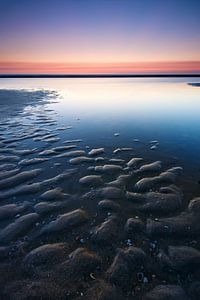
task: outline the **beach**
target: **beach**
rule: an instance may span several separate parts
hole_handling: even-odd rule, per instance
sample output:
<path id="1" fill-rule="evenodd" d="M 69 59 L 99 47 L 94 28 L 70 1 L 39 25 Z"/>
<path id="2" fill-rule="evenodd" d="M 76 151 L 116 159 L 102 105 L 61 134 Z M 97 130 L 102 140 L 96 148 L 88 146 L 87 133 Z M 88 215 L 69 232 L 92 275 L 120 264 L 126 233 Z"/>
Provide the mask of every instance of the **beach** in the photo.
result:
<path id="1" fill-rule="evenodd" d="M 58 78 L 44 79 L 31 78 L 15 79 L 5 78 L 0 80 L 0 273 L 0 299 L 7 299 L 180 299 L 198 299 L 200 287 L 199 275 L 200 255 L 199 223 L 200 211 L 200 160 L 199 78 Z"/>

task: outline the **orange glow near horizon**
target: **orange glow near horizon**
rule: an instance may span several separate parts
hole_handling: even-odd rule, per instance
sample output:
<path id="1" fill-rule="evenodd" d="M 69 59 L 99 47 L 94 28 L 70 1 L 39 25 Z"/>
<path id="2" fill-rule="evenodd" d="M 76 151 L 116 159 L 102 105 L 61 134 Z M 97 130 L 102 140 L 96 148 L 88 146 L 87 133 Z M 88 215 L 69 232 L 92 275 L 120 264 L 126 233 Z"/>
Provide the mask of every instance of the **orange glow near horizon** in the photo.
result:
<path id="1" fill-rule="evenodd" d="M 141 74 L 158 73 L 162 74 L 171 73 L 183 73 L 200 74 L 200 37 L 199 33 L 200 23 L 199 13 L 200 9 L 200 0 L 185 1 L 179 0 L 160 1 L 156 0 L 128 0 L 124 1 L 120 0 L 44 0 L 40 1 L 32 0 L 0 0 L 0 74 L 45 74 L 123 74 Z"/>
<path id="2" fill-rule="evenodd" d="M 0 62 L 0 74 L 149 74 L 154 73 L 165 74 L 172 73 L 172 74 L 179 73 L 190 73 L 195 74 L 200 73 L 200 61 L 172 61 L 170 62 L 148 62 L 114 63 L 55 63 L 47 62 L 43 63 L 39 62 L 38 63 L 32 62 Z"/>

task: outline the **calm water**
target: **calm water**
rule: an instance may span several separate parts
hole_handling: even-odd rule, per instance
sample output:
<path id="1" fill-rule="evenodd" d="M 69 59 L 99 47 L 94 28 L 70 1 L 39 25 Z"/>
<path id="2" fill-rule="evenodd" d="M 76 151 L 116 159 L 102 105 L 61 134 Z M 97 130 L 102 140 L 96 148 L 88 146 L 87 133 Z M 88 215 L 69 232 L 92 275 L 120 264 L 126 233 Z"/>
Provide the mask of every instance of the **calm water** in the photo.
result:
<path id="1" fill-rule="evenodd" d="M 127 146 L 139 147 L 139 144 L 135 145 L 133 139 L 140 139 L 141 152 L 148 148 L 149 141 L 154 140 L 159 140 L 159 146 L 155 153 L 148 151 L 148 155 L 155 157 L 161 156 L 167 159 L 177 159 L 186 169 L 187 173 L 194 173 L 196 177 L 200 168 L 199 162 L 200 160 L 200 88 L 191 86 L 186 83 L 191 82 L 200 82 L 199 78 L 163 79 L 137 79 L 132 79 L 0 79 L 0 89 L 48 89 L 58 91 L 60 97 L 56 99 L 57 103 L 51 104 L 51 108 L 57 113 L 56 118 L 58 125 L 69 125 L 73 126 L 73 130 L 67 132 L 67 137 L 72 138 L 79 138 L 83 139 L 85 144 L 94 147 L 115 147 Z M 114 137 L 114 133 L 119 133 L 119 137 Z M 65 133 L 61 134 L 65 138 Z"/>
<path id="2" fill-rule="evenodd" d="M 189 296 L 193 290 L 192 283 L 199 280 L 199 255 L 183 247 L 188 245 L 200 250 L 199 227 L 199 201 L 196 205 L 197 212 L 191 214 L 187 208 L 189 201 L 200 194 L 200 88 L 187 84 L 191 82 L 200 82 L 198 78 L 166 79 L 94 79 L 0 79 L 0 237 L 0 299 L 29 299 L 33 297 L 48 299 L 76 299 L 89 294 L 88 299 L 100 299 L 101 290 L 114 300 L 118 294 L 120 299 L 144 299 L 143 295 L 157 285 L 165 283 L 181 286 Z M 141 178 L 158 176 L 162 172 L 177 166 L 183 167 L 183 172 L 180 177 L 172 171 L 167 171 L 177 179 L 159 181 L 143 190 L 139 190 L 137 185 Z M 178 262 L 171 257 L 173 270 L 163 267 L 158 258 L 159 253 L 165 252 L 168 246 L 175 246 Z M 67 156 L 69 149 L 62 147 L 72 145 L 66 141 L 79 139 L 83 141 L 74 141 L 74 150 L 83 151 L 78 156 L 86 156 L 90 163 L 73 164 Z M 86 175 L 100 175 L 100 185 L 83 186 L 79 180 Z M 99 172 L 93 168 L 107 164 L 113 164 L 112 158 L 122 160 L 114 162 L 115 170 L 110 173 Z M 138 266 L 129 251 L 133 245 L 140 248 L 141 261 Z M 158 160 L 163 162 L 157 169 L 142 171 L 138 167 Z M 91 149 L 104 147 L 105 151 L 98 161 L 88 153 Z M 141 157 L 145 159 L 137 166 L 127 168 L 127 162 L 133 157 Z M 112 208 L 101 208 L 99 200 L 111 199 Z M 53 248 L 39 248 L 39 253 L 31 251 L 50 242 Z M 128 179 L 122 183 L 114 182 L 120 174 Z M 115 148 L 132 148 L 132 150 L 113 153 Z M 119 248 L 123 252 L 121 264 L 116 254 Z M 129 192 L 136 192 L 140 200 L 129 197 Z M 114 186 L 117 190 L 109 192 L 105 189 Z M 66 177 L 66 172 L 73 168 L 73 172 Z M 53 194 L 55 187 L 59 189 L 58 195 Z M 32 96 L 26 91 L 37 91 Z M 45 91 L 53 91 L 50 97 Z M 133 227 L 129 226 L 129 220 L 133 221 Z M 191 262 L 196 262 L 191 271 Z M 198 283 L 195 290 L 199 294 Z M 142 261 L 146 256 L 148 263 Z M 168 224 L 165 218 L 171 218 Z M 179 274 L 179 262 L 182 269 Z M 50 195 L 43 194 L 50 190 Z M 46 150 L 55 151 L 49 154 Z M 157 146 L 151 150 L 152 144 Z M 57 246 L 57 242 L 65 244 Z M 73 253 L 69 260 L 69 253 Z M 180 253 L 184 253 L 183 260 Z M 100 290 L 95 288 L 95 283 Z"/>

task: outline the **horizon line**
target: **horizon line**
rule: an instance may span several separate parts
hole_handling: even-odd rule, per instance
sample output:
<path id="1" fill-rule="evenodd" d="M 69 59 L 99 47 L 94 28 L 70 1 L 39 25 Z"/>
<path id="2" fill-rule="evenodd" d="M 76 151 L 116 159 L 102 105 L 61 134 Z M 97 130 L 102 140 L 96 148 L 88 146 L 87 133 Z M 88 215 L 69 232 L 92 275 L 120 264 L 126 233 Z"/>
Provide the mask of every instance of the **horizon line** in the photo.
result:
<path id="1" fill-rule="evenodd" d="M 134 78 L 157 77 L 200 77 L 200 73 L 171 73 L 161 74 L 157 73 L 153 74 L 134 74 L 136 73 L 130 74 L 59 74 L 61 73 L 55 74 L 49 74 L 43 73 L 33 74 L 29 73 L 25 74 L 19 74 L 15 73 L 17 74 L 0 74 L 0 78 L 121 78 Z"/>

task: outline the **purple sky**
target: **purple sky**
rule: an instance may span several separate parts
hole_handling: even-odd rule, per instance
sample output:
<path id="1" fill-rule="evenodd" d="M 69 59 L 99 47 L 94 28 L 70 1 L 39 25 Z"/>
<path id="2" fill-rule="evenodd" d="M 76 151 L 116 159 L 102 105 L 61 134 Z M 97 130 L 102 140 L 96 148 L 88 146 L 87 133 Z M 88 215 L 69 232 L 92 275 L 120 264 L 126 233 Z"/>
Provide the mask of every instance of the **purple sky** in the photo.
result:
<path id="1" fill-rule="evenodd" d="M 163 71 L 168 70 L 165 64 L 174 62 L 173 68 L 178 68 L 176 62 L 182 63 L 181 69 L 188 68 L 198 72 L 200 57 L 200 36 L 199 32 L 200 24 L 200 0 L 170 0 L 166 1 L 158 0 L 58 0 L 0 0 L 0 73 L 18 72 L 41 72 L 45 70 L 51 72 L 62 72 L 61 64 L 63 64 L 65 72 L 74 68 L 76 72 L 85 68 L 86 72 L 96 67 L 97 73 L 100 68 L 109 69 L 120 65 L 120 70 L 127 72 L 127 65 L 131 65 L 133 69 L 138 69 L 138 64 L 143 64 L 141 70 L 145 68 L 144 62 L 149 70 L 152 61 L 160 69 L 163 61 Z"/>

